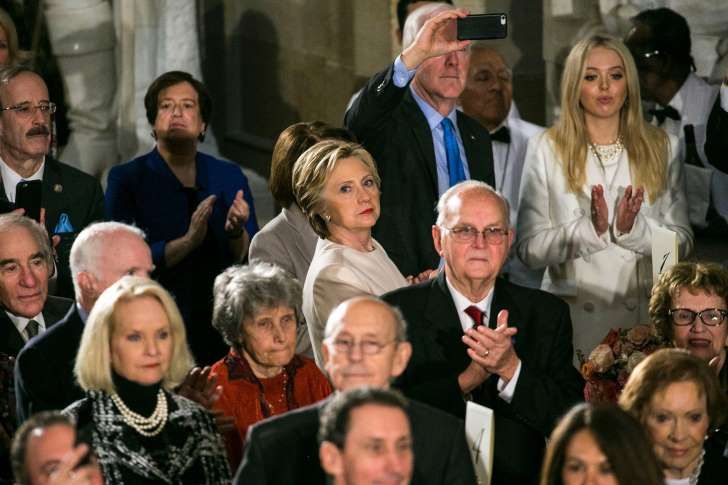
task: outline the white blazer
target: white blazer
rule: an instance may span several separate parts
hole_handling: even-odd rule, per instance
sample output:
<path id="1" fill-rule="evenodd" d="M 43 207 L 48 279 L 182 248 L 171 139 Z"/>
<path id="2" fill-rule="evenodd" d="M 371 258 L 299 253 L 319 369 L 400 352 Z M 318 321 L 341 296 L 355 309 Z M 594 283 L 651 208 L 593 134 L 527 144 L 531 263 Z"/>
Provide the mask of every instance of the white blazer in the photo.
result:
<path id="1" fill-rule="evenodd" d="M 533 138 L 529 143 L 521 186 L 516 247 L 518 255 L 527 266 L 533 268 L 547 268 L 541 288 L 562 297 L 569 303 L 574 330 L 574 347 L 587 355 L 603 338 L 611 327 L 630 327 L 648 321 L 647 308 L 652 282 L 651 255 L 651 234 L 656 226 L 677 232 L 681 256 L 692 250 L 693 235 L 688 219 L 682 162 L 677 158 L 677 138 L 670 136 L 670 160 L 668 164 L 668 187 L 656 201 L 651 203 L 647 194 L 630 233 L 619 235 L 612 226 L 614 210 L 627 185 L 632 184 L 626 149 L 621 152 L 615 175 L 606 180 L 593 154 L 588 154 L 585 186 L 577 193 L 570 192 L 552 141 L 546 134 Z M 608 205 L 610 229 L 600 237 L 594 229 L 591 219 L 591 187 L 596 184 L 608 185 L 611 180 L 612 191 L 604 186 Z"/>

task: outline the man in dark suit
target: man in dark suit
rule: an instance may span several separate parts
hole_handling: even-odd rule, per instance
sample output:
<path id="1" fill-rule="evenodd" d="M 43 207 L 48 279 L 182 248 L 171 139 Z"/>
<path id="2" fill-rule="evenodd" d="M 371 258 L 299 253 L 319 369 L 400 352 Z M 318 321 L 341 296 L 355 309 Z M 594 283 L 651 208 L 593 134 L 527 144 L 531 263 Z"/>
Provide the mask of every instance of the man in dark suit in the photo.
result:
<path id="1" fill-rule="evenodd" d="M 430 242 L 430 228 L 434 220 L 434 207 L 438 198 L 447 188 L 461 180 L 475 179 L 494 184 L 492 153 L 489 135 L 479 123 L 455 109 L 458 97 L 464 88 L 468 66 L 468 41 L 455 41 L 455 19 L 466 15 L 465 10 L 455 10 L 451 5 L 436 3 L 418 8 L 407 18 L 403 41 L 404 51 L 388 68 L 371 79 L 345 116 L 345 123 L 376 160 L 381 178 L 381 214 L 373 234 L 404 275 L 416 275 L 426 269 L 436 267 L 439 259 Z"/>
<path id="2" fill-rule="evenodd" d="M 322 349 L 325 368 L 336 391 L 344 391 L 367 385 L 379 388 L 389 388 L 390 381 L 404 370 L 412 350 L 406 339 L 406 324 L 400 313 L 374 297 L 358 297 L 340 304 L 329 317 Z M 245 455 L 234 482 L 238 484 L 254 483 L 259 485 L 288 484 L 325 484 L 325 475 L 319 463 L 319 446 L 317 439 L 320 412 L 328 400 L 263 421 L 251 427 L 247 437 Z M 465 440 L 463 423 L 450 415 L 415 401 L 409 401 L 407 413 L 411 423 L 415 462 L 412 484 L 475 484 L 475 475 Z"/>
<path id="3" fill-rule="evenodd" d="M 0 214 L 0 307 L 0 353 L 14 357 L 29 339 L 43 332 L 65 314 L 71 303 L 68 299 L 48 296 L 48 279 L 53 263 L 49 241 L 45 230 L 37 222 L 18 214 Z"/>
<path id="4" fill-rule="evenodd" d="M 22 422 L 38 411 L 60 409 L 83 397 L 83 393 L 76 383 L 73 373 L 73 368 L 85 321 L 101 293 L 124 275 L 132 275 L 148 277 L 153 269 L 150 249 L 144 239 L 144 234 L 139 228 L 116 222 L 102 222 L 89 225 L 78 235 L 71 249 L 71 270 L 76 291 L 76 302 L 61 321 L 44 334 L 32 340 L 17 356 L 15 371 L 15 382 L 18 422 Z"/>
<path id="5" fill-rule="evenodd" d="M 41 204 L 45 211 L 45 223 L 48 233 L 60 239 L 56 249 L 59 259 L 57 266 L 58 274 L 54 293 L 61 296 L 72 297 L 73 291 L 68 264 L 70 248 L 76 234 L 91 222 L 103 219 L 103 193 L 100 185 L 96 179 L 47 155 L 51 138 L 50 130 L 51 116 L 55 111 L 55 104 L 50 101 L 47 88 L 42 78 L 26 67 L 7 68 L 0 73 L 0 103 L 2 107 L 0 114 L 0 170 L 2 186 L 0 197 L 4 202 L 14 204 L 17 184 L 22 181 L 42 180 Z"/>
<path id="6" fill-rule="evenodd" d="M 12 436 L 16 427 L 15 416 L 15 403 L 11 400 L 13 383 L 13 373 L 12 366 L 15 357 L 27 340 L 41 333 L 64 315 L 71 303 L 70 300 L 48 296 L 48 278 L 53 264 L 50 245 L 47 234 L 41 225 L 30 219 L 18 214 L 2 214 L 0 218 L 0 389 L 5 390 L 0 395 L 0 435 Z M 0 439 L 0 481 L 9 480 L 8 450 Z"/>
<path id="7" fill-rule="evenodd" d="M 508 222 L 507 200 L 482 181 L 465 181 L 448 190 L 438 204 L 437 224 L 431 228 L 437 253 L 445 259 L 444 271 L 434 280 L 385 294 L 383 299 L 402 311 L 409 323 L 409 335 L 413 353 L 408 367 L 395 383 L 408 397 L 433 405 L 462 418 L 465 412 L 465 397 L 495 410 L 495 436 L 493 484 L 537 483 L 546 440 L 557 420 L 572 405 L 581 400 L 583 381 L 573 365 L 572 330 L 568 306 L 558 298 L 542 291 L 519 287 L 497 277 L 515 236 Z"/>

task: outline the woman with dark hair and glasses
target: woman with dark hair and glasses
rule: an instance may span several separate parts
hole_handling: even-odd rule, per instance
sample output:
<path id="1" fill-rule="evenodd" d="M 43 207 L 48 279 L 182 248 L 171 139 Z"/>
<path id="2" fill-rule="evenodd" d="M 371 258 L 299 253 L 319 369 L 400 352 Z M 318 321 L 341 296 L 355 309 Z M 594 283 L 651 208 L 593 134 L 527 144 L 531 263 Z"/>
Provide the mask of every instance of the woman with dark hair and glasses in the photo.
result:
<path id="1" fill-rule="evenodd" d="M 249 241 L 258 230 L 251 192 L 246 178 L 239 166 L 197 151 L 198 143 L 204 139 L 212 111 L 212 100 L 204 85 L 186 72 L 172 71 L 161 75 L 151 84 L 144 98 L 147 119 L 152 128 L 151 135 L 158 143 L 151 152 L 127 163 L 115 167 L 109 172 L 106 199 L 106 218 L 136 224 L 147 234 L 156 268 L 154 277 L 175 296 L 186 325 L 192 351 L 198 364 L 209 365 L 226 353 L 226 347 L 210 324 L 213 280 L 222 270 L 245 257 Z"/>
<path id="2" fill-rule="evenodd" d="M 297 327 L 303 324 L 301 305 L 302 293 L 300 284 L 283 269 L 271 263 L 255 261 L 248 266 L 231 266 L 215 279 L 213 324 L 230 347 L 228 354 L 211 367 L 222 389 L 221 395 L 213 407 L 234 419 L 236 428 L 224 436 L 231 468 L 236 469 L 242 457 L 243 444 L 249 427 L 260 420 L 317 402 L 331 393 L 331 385 L 312 360 L 296 353 Z"/>

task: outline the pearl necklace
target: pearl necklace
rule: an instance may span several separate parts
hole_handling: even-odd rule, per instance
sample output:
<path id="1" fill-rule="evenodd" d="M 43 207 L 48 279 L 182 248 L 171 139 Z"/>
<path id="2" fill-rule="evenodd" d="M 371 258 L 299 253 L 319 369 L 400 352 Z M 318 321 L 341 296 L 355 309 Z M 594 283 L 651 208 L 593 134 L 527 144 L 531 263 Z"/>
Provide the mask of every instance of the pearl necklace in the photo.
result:
<path id="1" fill-rule="evenodd" d="M 604 145 L 597 145 L 593 143 L 589 143 L 590 148 L 595 156 L 596 156 L 602 165 L 610 161 L 621 152 L 624 147 L 621 136 L 620 134 L 614 142 Z"/>
<path id="2" fill-rule="evenodd" d="M 704 462 L 705 449 L 703 449 L 696 468 L 690 476 L 689 479 L 689 485 L 697 485 Z"/>
<path id="3" fill-rule="evenodd" d="M 123 420 L 136 431 L 144 436 L 151 437 L 159 434 L 165 425 L 168 417 L 168 412 L 167 401 L 161 388 L 157 395 L 157 403 L 153 413 L 149 417 L 145 417 L 135 412 L 128 408 L 116 392 L 111 395 L 112 400 L 121 413 Z"/>

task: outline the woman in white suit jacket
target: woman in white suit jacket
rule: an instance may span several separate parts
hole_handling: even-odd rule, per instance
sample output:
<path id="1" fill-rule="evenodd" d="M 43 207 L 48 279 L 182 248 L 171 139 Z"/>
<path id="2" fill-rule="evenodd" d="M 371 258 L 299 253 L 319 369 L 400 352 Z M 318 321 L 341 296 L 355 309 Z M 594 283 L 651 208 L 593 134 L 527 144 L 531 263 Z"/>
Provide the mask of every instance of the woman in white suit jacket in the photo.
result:
<path id="1" fill-rule="evenodd" d="M 530 268 L 546 268 L 542 288 L 563 297 L 570 305 L 574 331 L 574 347 L 587 355 L 598 344 L 612 327 L 628 327 L 648 322 L 647 308 L 652 282 L 651 252 L 653 236 L 663 228 L 677 233 L 680 255 L 686 255 L 692 247 L 692 232 L 688 221 L 682 162 L 676 158 L 677 140 L 643 121 L 636 68 L 629 52 L 619 40 L 610 37 L 593 36 L 578 43 L 567 58 L 562 83 L 562 117 L 551 129 L 530 141 L 522 180 L 518 221 L 517 253 Z"/>
<path id="2" fill-rule="evenodd" d="M 331 311 L 340 303 L 352 297 L 364 295 L 380 295 L 408 284 L 382 247 L 371 235 L 371 229 L 377 221 L 380 211 L 380 179 L 371 155 L 359 145 L 343 141 L 330 140 L 320 142 L 309 149 L 297 160 L 293 172 L 294 193 L 298 204 L 319 238 L 303 287 L 303 309 L 317 364 L 322 367 L 321 345 L 326 321 Z"/>

